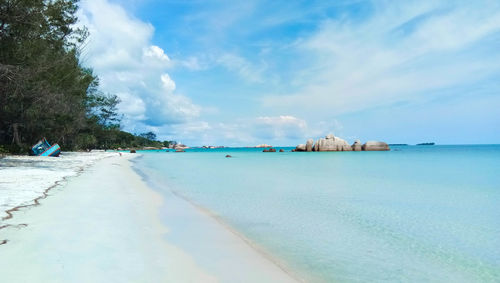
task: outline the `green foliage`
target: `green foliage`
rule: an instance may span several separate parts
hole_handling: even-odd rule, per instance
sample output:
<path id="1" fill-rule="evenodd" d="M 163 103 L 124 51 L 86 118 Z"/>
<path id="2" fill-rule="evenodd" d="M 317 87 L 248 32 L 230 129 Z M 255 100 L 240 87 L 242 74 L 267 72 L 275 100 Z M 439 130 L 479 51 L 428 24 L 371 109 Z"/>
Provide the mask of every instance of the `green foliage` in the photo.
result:
<path id="1" fill-rule="evenodd" d="M 95 148 L 95 146 L 97 143 L 97 139 L 94 135 L 86 133 L 81 133 L 83 134 L 79 134 L 76 138 L 76 147 L 80 149 L 90 149 Z"/>
<path id="2" fill-rule="evenodd" d="M 85 114 L 87 110 L 84 104 L 89 86 L 95 79 L 91 74 L 80 66 L 76 44 L 84 40 L 85 31 L 72 28 L 77 19 L 75 14 L 77 9 L 76 1 L 62 0 L 47 1 L 33 0 L 13 0 L 0 2 L 0 143 L 4 144 L 13 141 L 22 148 L 44 136 L 51 140 L 64 144 L 66 139 L 77 134 L 78 130 L 85 126 Z"/>
<path id="3" fill-rule="evenodd" d="M 120 102 L 116 95 L 104 94 L 98 90 L 99 81 L 91 69 L 81 66 L 79 58 L 79 48 L 87 36 L 87 29 L 75 28 L 77 5 L 78 0 L 0 0 L 0 144 L 3 151 L 15 152 L 22 151 L 26 152 L 32 144 L 43 137 L 54 143 L 59 143 L 64 150 L 74 149 L 153 146 L 161 146 L 153 132 L 143 136 L 136 136 L 119 130 L 121 117 L 118 113 L 117 106 Z"/>
<path id="4" fill-rule="evenodd" d="M 171 146 L 172 144 L 172 146 L 177 144 L 177 142 L 175 141 L 163 141 L 162 143 L 164 147 L 168 147 L 167 148 Z"/>
<path id="5" fill-rule="evenodd" d="M 145 133 L 139 134 L 139 136 L 149 140 L 155 141 L 157 137 L 156 138 L 156 134 L 150 131 L 151 132 L 147 132 Z"/>

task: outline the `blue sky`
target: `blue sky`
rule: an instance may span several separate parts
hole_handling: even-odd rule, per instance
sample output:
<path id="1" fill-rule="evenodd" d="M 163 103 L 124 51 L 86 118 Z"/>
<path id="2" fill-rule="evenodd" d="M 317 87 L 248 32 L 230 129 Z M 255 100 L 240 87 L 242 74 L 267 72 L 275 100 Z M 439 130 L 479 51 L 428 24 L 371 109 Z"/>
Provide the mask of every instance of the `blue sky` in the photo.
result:
<path id="1" fill-rule="evenodd" d="M 101 79 L 101 88 L 120 97 L 124 129 L 133 132 L 155 131 L 161 139 L 174 139 L 190 145 L 253 145 L 263 143 L 278 145 L 293 145 L 331 133 L 349 140 L 382 140 L 392 143 L 413 143 L 431 141 L 444 144 L 500 143 L 500 1 L 261 1 L 173 1 L 148 0 L 144 1 L 84 0 L 81 4 L 80 23 L 88 27 L 91 35 L 83 51 L 83 63 L 92 66 Z"/>

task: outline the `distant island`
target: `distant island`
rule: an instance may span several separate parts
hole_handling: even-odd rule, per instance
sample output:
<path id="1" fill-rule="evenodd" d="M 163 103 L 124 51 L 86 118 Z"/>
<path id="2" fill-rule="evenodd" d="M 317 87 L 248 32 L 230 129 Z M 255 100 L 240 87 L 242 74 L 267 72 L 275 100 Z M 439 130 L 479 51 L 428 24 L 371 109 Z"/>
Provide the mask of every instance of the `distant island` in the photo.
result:
<path id="1" fill-rule="evenodd" d="M 389 146 L 408 146 L 408 144 L 389 144 Z"/>
<path id="2" fill-rule="evenodd" d="M 209 146 L 205 145 L 200 148 L 207 149 L 214 149 L 225 148 L 225 146 Z"/>
<path id="3" fill-rule="evenodd" d="M 253 147 L 256 148 L 269 148 L 273 146 L 266 144 L 260 144 Z"/>
<path id="4" fill-rule="evenodd" d="M 427 145 L 435 145 L 435 143 L 433 142 L 430 142 L 426 143 L 421 143 L 417 144 L 418 146 Z"/>

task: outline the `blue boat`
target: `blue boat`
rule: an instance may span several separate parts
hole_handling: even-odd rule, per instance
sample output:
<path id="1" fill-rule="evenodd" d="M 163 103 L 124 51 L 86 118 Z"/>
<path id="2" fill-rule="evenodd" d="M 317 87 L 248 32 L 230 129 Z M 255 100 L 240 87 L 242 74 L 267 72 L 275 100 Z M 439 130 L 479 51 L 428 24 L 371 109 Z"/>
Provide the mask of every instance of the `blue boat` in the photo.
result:
<path id="1" fill-rule="evenodd" d="M 60 155 L 61 149 L 59 145 L 57 144 L 50 145 L 48 141 L 44 138 L 41 140 L 31 148 L 31 152 L 30 153 L 31 155 L 40 156 L 51 156 L 56 157 Z"/>

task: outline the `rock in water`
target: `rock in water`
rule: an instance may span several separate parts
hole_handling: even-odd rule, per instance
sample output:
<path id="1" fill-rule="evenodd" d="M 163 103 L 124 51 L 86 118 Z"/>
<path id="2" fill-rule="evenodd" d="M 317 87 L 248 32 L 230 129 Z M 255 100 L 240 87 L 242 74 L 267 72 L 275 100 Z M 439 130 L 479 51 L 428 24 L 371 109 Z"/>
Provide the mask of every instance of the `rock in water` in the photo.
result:
<path id="1" fill-rule="evenodd" d="M 355 141 L 352 146 L 352 150 L 355 151 L 361 151 L 362 149 L 362 145 L 360 141 L 361 140 L 355 140 Z"/>
<path id="2" fill-rule="evenodd" d="M 300 144 L 296 147 L 295 151 L 306 151 L 306 145 L 304 144 Z"/>
<path id="3" fill-rule="evenodd" d="M 279 152 L 284 152 L 284 149 L 280 149 Z"/>
<path id="4" fill-rule="evenodd" d="M 313 143 L 314 143 L 313 139 L 308 139 L 306 143 L 306 150 L 307 152 L 311 152 L 313 147 Z"/>
<path id="5" fill-rule="evenodd" d="M 319 144 L 320 143 L 316 142 L 313 147 L 313 151 L 319 151 Z"/>
<path id="6" fill-rule="evenodd" d="M 269 152 L 276 152 L 276 149 L 275 148 L 271 148 L 270 147 Z"/>
<path id="7" fill-rule="evenodd" d="M 367 151 L 385 151 L 390 150 L 390 149 L 387 143 L 378 141 L 368 141 L 362 146 L 362 150 Z"/>
<path id="8" fill-rule="evenodd" d="M 131 151 L 130 149 L 130 153 L 136 153 L 136 150 L 132 149 Z"/>
<path id="9" fill-rule="evenodd" d="M 317 151 L 352 151 L 352 147 L 344 140 L 340 138 L 336 137 L 332 134 L 328 134 L 325 138 L 320 138 L 316 143 L 314 146 L 314 150 Z"/>

